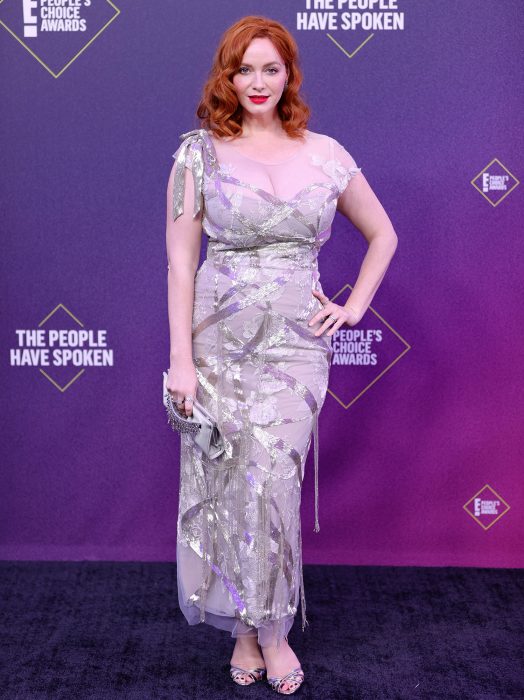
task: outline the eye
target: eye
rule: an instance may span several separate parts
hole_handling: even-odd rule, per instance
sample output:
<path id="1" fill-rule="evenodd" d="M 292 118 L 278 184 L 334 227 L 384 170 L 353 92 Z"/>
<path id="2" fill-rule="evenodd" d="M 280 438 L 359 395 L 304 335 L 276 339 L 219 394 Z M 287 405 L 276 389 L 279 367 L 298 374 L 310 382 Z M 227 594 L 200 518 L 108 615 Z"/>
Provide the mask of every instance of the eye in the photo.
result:
<path id="1" fill-rule="evenodd" d="M 241 74 L 247 74 L 243 71 L 249 71 L 249 68 L 246 66 L 241 66 L 238 71 Z M 275 68 L 273 67 L 266 70 L 271 71 L 271 74 L 274 75 L 274 74 L 279 72 L 278 68 Z"/>

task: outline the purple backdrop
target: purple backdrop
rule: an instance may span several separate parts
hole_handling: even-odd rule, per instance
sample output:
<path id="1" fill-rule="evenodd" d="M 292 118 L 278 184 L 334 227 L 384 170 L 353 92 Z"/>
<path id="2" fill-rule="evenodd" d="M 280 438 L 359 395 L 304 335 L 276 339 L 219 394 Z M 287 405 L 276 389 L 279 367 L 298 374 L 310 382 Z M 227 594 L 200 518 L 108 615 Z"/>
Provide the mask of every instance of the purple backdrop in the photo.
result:
<path id="1" fill-rule="evenodd" d="M 309 129 L 335 136 L 354 157 L 387 210 L 399 237 L 398 253 L 360 326 L 339 333 L 326 402 L 320 418 L 320 533 L 313 533 L 313 449 L 308 458 L 302 508 L 305 562 L 408 565 L 523 566 L 522 412 L 524 306 L 522 300 L 524 210 L 520 180 L 523 170 L 523 10 L 521 0 L 479 3 L 472 0 L 398 0 L 394 10 L 310 10 L 305 2 L 222 2 L 218 20 L 215 2 L 94 2 L 73 18 L 70 32 L 52 20 L 33 22 L 41 7 L 23 12 L 22 0 L 4 0 L 0 5 L 2 70 L 3 298 L 3 440 L 0 557 L 7 559 L 110 559 L 175 560 L 179 439 L 169 428 L 161 400 L 161 374 L 168 366 L 167 265 L 165 246 L 165 190 L 180 133 L 199 127 L 194 111 L 218 41 L 225 28 L 245 14 L 263 14 L 284 22 L 298 40 L 305 77 L 304 94 L 313 111 Z M 325 293 L 344 304 L 367 248 L 363 236 L 339 213 L 319 261 Z M 321 27 L 327 11 L 339 28 Z M 360 24 L 345 30 L 343 13 Z"/>

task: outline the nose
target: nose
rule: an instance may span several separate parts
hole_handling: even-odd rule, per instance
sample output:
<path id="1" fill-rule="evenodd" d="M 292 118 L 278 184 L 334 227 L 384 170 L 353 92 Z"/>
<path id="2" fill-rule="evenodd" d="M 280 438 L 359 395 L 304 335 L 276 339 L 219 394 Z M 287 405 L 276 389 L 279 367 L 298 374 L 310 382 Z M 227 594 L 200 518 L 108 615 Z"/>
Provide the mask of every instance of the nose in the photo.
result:
<path id="1" fill-rule="evenodd" d="M 254 75 L 253 82 L 253 88 L 258 90 L 262 90 L 266 87 L 264 82 L 262 73 L 256 71 Z"/>

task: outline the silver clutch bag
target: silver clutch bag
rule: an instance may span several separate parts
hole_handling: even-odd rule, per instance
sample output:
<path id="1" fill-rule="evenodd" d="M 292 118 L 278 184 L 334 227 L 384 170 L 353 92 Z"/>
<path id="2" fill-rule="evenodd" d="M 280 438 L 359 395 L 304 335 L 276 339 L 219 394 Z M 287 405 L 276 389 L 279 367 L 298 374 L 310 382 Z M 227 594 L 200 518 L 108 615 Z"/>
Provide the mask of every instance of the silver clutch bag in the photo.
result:
<path id="1" fill-rule="evenodd" d="M 174 431 L 190 433 L 197 444 L 207 457 L 214 459 L 224 452 L 225 447 L 223 438 L 220 432 L 216 421 L 200 403 L 195 400 L 193 402 L 193 412 L 191 416 L 181 415 L 174 404 L 171 396 L 167 389 L 167 372 L 163 372 L 163 401 L 167 414 L 169 423 Z"/>

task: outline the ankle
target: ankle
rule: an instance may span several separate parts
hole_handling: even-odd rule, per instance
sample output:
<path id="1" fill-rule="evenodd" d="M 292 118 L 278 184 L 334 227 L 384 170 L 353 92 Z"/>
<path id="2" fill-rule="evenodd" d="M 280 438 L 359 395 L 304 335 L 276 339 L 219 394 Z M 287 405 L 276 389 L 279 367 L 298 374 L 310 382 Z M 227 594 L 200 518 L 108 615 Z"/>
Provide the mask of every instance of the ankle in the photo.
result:
<path id="1" fill-rule="evenodd" d="M 244 639 L 237 638 L 233 652 L 236 656 L 238 654 L 243 655 L 254 656 L 252 655 L 260 656 L 261 653 L 258 645 L 258 641 L 257 637 L 252 637 Z"/>
<path id="2" fill-rule="evenodd" d="M 269 645 L 265 645 L 261 647 L 264 651 L 268 650 L 270 653 L 275 651 L 279 651 L 285 649 L 291 648 L 286 638 L 280 639 L 280 643 L 276 642 Z"/>
<path id="3" fill-rule="evenodd" d="M 236 639 L 236 644 L 239 646 L 243 646 L 250 647 L 258 645 L 258 640 L 257 636 L 238 636 Z"/>

